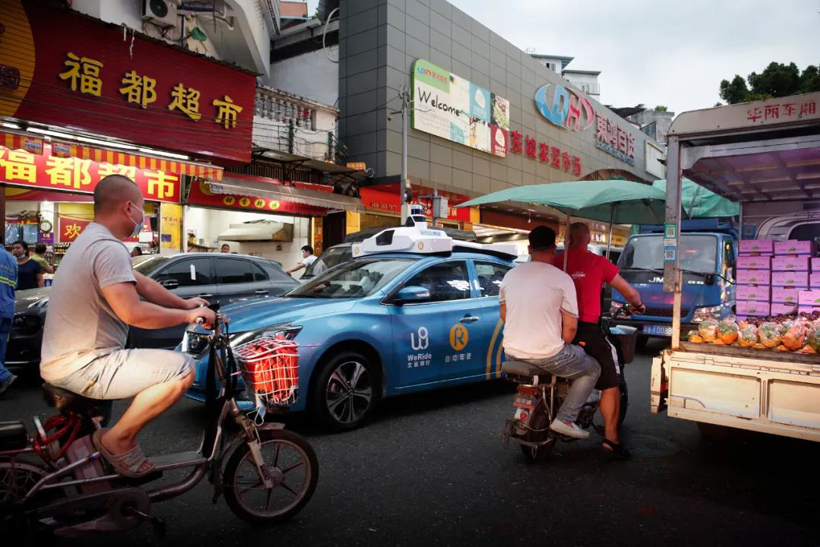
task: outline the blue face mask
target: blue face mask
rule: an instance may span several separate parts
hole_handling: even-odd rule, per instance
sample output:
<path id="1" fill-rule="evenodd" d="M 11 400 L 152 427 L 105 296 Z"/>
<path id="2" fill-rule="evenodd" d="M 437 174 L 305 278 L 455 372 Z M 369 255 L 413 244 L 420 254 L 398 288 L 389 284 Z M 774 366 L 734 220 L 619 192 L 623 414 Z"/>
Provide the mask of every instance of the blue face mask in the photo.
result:
<path id="1" fill-rule="evenodd" d="M 144 220 L 144 212 L 138 208 L 140 212 L 140 220 L 138 223 L 135 221 L 129 215 L 129 219 L 136 225 L 130 237 L 137 237 L 141 231 L 143 226 Z M 128 202 L 132 205 L 137 206 L 132 202 Z"/>

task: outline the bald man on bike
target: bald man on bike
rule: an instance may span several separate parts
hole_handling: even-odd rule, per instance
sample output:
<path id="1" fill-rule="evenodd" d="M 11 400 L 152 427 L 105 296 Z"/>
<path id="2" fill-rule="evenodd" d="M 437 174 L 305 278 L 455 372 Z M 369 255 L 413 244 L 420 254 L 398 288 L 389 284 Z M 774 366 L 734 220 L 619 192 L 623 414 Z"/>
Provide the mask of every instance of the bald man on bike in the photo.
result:
<path id="1" fill-rule="evenodd" d="M 182 397 L 194 381 L 194 360 L 186 354 L 158 349 L 125 349 L 129 325 L 147 329 L 158 329 L 200 321 L 208 326 L 214 323 L 215 315 L 202 298 L 181 299 L 156 282 L 133 270 L 129 253 L 122 240 L 140 233 L 144 222 L 144 201 L 139 187 L 127 177 L 112 174 L 99 182 L 94 191 L 94 219 L 72 244 L 58 268 L 50 295 L 43 339 L 40 373 L 43 379 L 55 386 L 91 399 L 106 400 L 135 398 L 114 427 L 97 431 L 93 437 L 94 445 L 119 474 L 131 477 L 144 476 L 152 471 L 154 463 L 145 457 L 136 441 L 137 434 L 150 422 Z"/>

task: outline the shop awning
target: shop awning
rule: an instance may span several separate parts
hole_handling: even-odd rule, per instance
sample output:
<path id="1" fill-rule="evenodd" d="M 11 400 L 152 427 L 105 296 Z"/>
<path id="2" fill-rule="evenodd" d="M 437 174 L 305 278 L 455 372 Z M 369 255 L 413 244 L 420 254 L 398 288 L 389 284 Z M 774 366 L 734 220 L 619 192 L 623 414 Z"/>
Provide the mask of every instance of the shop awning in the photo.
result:
<path id="1" fill-rule="evenodd" d="M 356 212 L 365 212 L 361 199 L 303 188 L 287 186 L 258 181 L 233 178 L 226 175 L 220 183 L 209 183 L 209 189 L 213 194 L 246 196 L 256 198 L 263 198 L 296 203 L 318 207 Z"/>

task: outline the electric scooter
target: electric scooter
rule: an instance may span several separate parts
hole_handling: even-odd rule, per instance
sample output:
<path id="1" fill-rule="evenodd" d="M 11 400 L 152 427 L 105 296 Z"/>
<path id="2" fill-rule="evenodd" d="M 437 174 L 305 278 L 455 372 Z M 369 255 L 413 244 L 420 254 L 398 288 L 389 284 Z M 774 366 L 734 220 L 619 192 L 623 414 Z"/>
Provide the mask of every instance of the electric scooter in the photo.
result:
<path id="1" fill-rule="evenodd" d="M 501 438 L 519 445 L 525 457 L 533 461 L 545 459 L 551 452 L 557 440 L 568 441 L 576 440 L 554 433 L 549 427 L 567 396 L 570 381 L 550 374 L 540 367 L 526 362 L 510 360 L 502 363 L 502 370 L 509 380 L 517 384 L 517 389 L 513 402 L 515 413 L 513 418 L 507 420 Z M 619 425 L 624 421 L 628 405 L 628 393 L 623 366 L 633 360 L 637 339 L 637 329 L 623 326 L 611 327 L 612 321 L 621 314 L 628 315 L 630 308 L 628 304 L 618 310 L 613 316 L 602 320 L 602 327 L 617 356 L 616 364 L 619 376 L 620 408 Z M 582 408 L 576 421 L 577 425 L 583 429 L 594 427 L 593 420 L 600 401 L 600 393 L 595 390 Z"/>
<path id="2" fill-rule="evenodd" d="M 165 533 L 165 523 L 152 514 L 152 505 L 187 493 L 207 476 L 214 489 L 214 503 L 222 493 L 232 512 L 244 520 L 263 525 L 280 523 L 294 516 L 308 503 L 316 488 L 319 472 L 316 454 L 308 442 L 279 423 L 254 420 L 240 410 L 236 402 L 238 373 L 264 398 L 260 388 L 267 380 L 280 382 L 283 363 L 291 379 L 295 376 L 298 357 L 295 343 L 284 339 L 267 340 L 268 354 L 254 360 L 246 349 L 243 360 L 240 348 L 231 348 L 228 329 L 229 319 L 217 313 L 217 322 L 207 337 L 209 355 L 208 382 L 212 400 L 201 443 L 196 451 L 153 457 L 155 468 L 149 475 L 137 479 L 127 478 L 113 472 L 92 443 L 91 436 L 101 425 L 100 401 L 92 400 L 47 384 L 43 388 L 47 403 L 60 412 L 44 422 L 34 416 L 34 432 L 30 435 L 23 422 L 0 422 L 0 525 L 25 526 L 26 531 L 64 537 L 78 537 L 90 533 L 126 531 L 148 521 L 160 537 Z M 186 469 L 190 472 L 179 482 L 152 487 L 165 473 Z M 279 409 L 296 399 L 296 385 L 291 381 L 287 397 L 279 397 L 276 402 Z M 267 363 L 268 370 L 260 370 L 259 363 Z M 256 350 L 263 345 L 256 341 L 252 349 Z"/>

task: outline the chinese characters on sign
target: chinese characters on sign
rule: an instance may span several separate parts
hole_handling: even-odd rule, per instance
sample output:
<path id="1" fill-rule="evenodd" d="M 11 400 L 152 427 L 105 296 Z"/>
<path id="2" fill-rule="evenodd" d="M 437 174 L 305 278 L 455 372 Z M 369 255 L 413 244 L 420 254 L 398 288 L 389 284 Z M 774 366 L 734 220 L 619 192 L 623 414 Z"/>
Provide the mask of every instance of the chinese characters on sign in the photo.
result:
<path id="1" fill-rule="evenodd" d="M 788 98 L 789 102 L 785 102 L 754 107 L 747 109 L 747 120 L 754 123 L 775 120 L 793 121 L 817 114 L 817 99 L 808 99 L 792 102 L 794 98 Z"/>
<path id="2" fill-rule="evenodd" d="M 58 75 L 61 80 L 67 81 L 71 91 L 101 97 L 104 83 L 101 76 L 105 65 L 101 62 L 87 57 L 81 57 L 70 51 L 64 63 L 68 70 Z M 159 99 L 156 89 L 157 80 L 132 69 L 121 78 L 118 91 L 128 103 L 134 104 L 146 109 Z M 199 121 L 202 117 L 199 108 L 200 90 L 187 87 L 182 83 L 178 83 L 172 90 L 170 100 L 166 108 L 171 111 L 177 110 L 193 121 Z M 243 111 L 243 107 L 239 106 L 227 94 L 212 101 L 215 110 L 213 118 L 214 122 L 227 130 L 237 128 L 237 115 Z"/>
<path id="3" fill-rule="evenodd" d="M 569 172 L 576 176 L 580 176 L 582 171 L 581 158 L 573 155 L 554 146 L 550 147 L 548 143 L 542 141 L 538 141 L 528 135 L 524 135 L 515 129 L 510 135 L 511 143 L 511 153 L 519 155 L 525 154 L 529 159 L 540 161 L 541 163 L 548 164 L 553 168 Z"/>
<path id="4" fill-rule="evenodd" d="M 9 184 L 86 193 L 93 193 L 97 183 L 106 176 L 113 174 L 121 174 L 135 181 L 140 188 L 145 199 L 178 203 L 180 199 L 180 174 L 170 169 L 175 162 L 158 162 L 157 167 L 164 165 L 169 169 L 145 169 L 132 166 L 101 162 L 73 157 L 62 157 L 51 154 L 51 147 L 46 145 L 42 154 L 32 154 L 23 150 L 12 150 L 0 145 L 0 182 Z"/>
<path id="5" fill-rule="evenodd" d="M 327 215 L 327 209 L 311 205 L 285 201 L 280 201 L 268 198 L 241 196 L 229 194 L 217 194 L 212 191 L 214 186 L 202 181 L 195 181 L 191 186 L 188 200 L 191 205 L 196 205 L 254 211 L 262 211 L 271 213 L 298 214 L 319 217 Z M 271 188 L 276 188 L 277 184 L 271 183 Z M 316 185 L 305 185 L 311 188 Z"/>
<path id="6" fill-rule="evenodd" d="M 603 115 L 597 113 L 596 140 L 596 147 L 630 165 L 635 166 L 635 135 L 630 131 L 624 130 L 617 124 L 613 122 Z"/>

